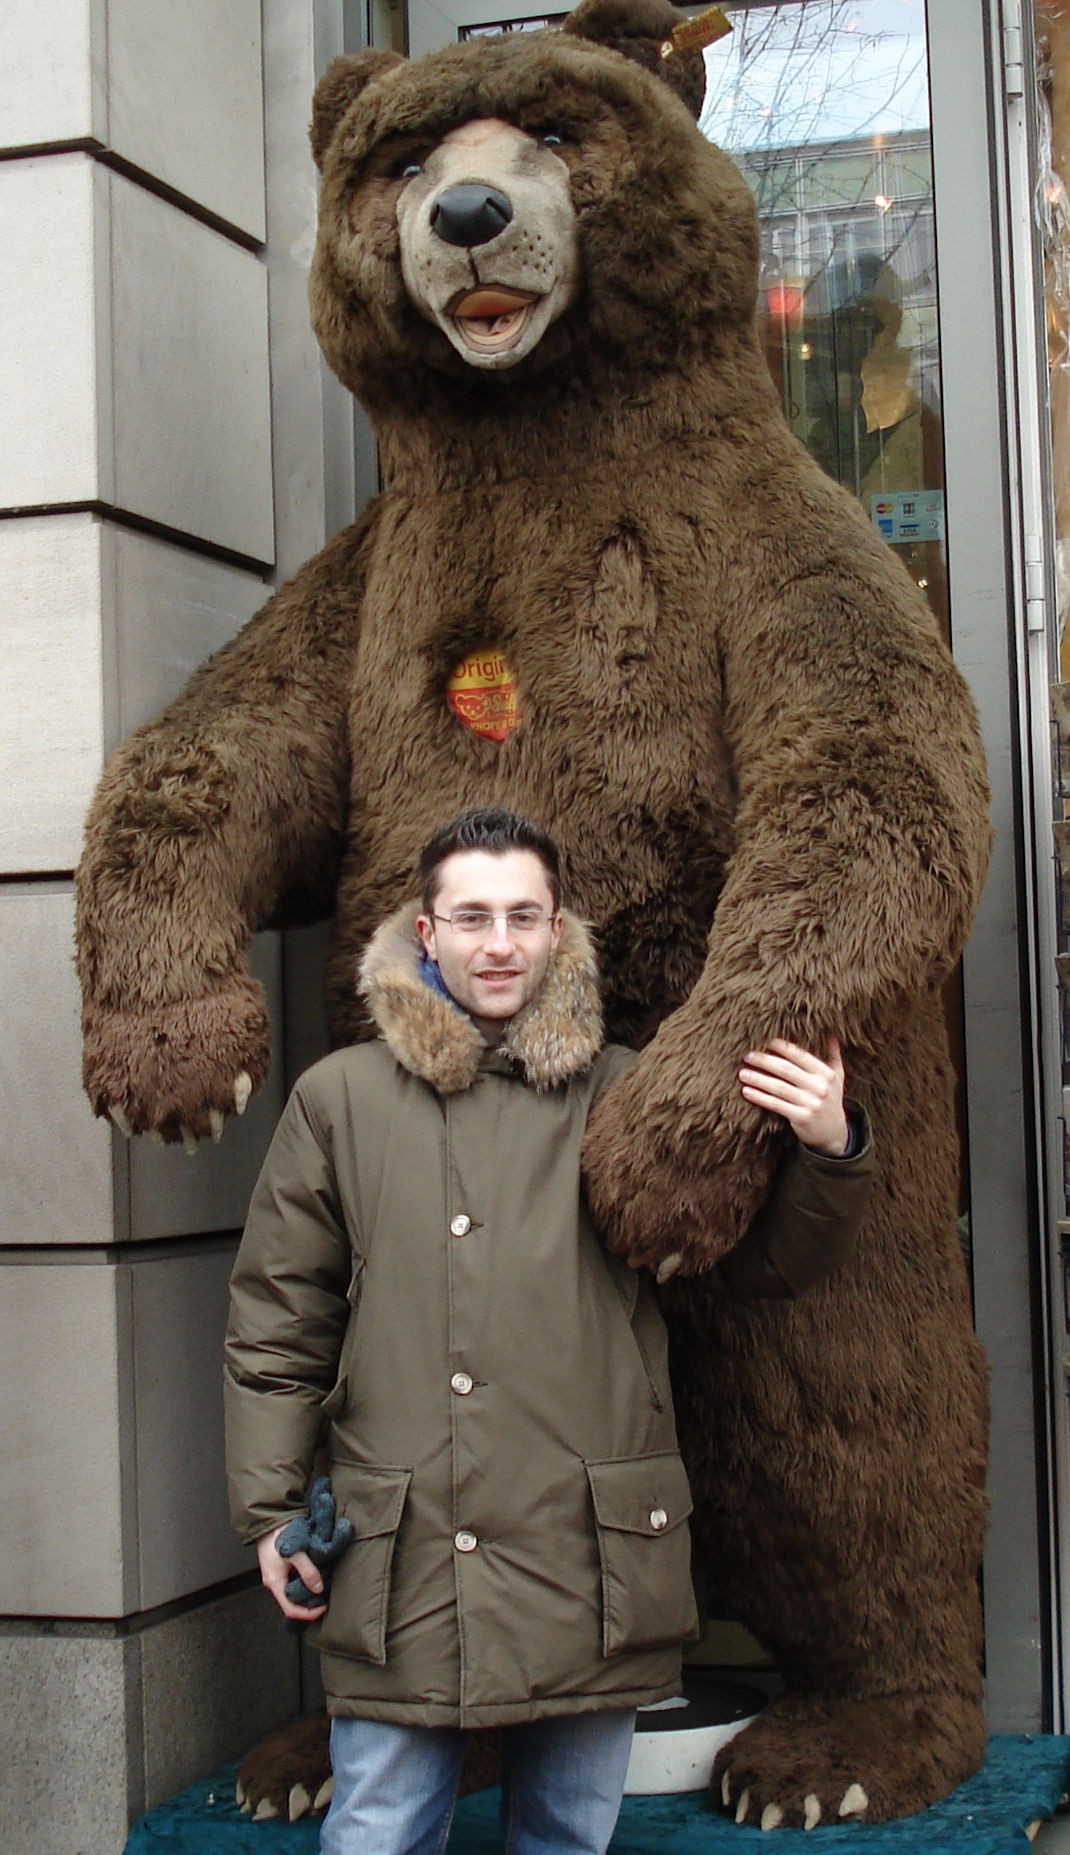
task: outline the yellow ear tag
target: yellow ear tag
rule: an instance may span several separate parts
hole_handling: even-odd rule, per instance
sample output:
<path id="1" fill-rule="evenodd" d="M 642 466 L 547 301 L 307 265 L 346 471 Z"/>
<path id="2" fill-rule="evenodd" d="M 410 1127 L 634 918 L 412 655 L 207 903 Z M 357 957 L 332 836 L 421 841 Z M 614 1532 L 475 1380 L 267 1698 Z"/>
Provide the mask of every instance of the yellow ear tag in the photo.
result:
<path id="1" fill-rule="evenodd" d="M 711 6 L 674 27 L 668 38 L 660 44 L 660 55 L 664 60 L 676 53 L 699 51 L 733 31 L 733 25 L 720 6 Z"/>
<path id="2" fill-rule="evenodd" d="M 464 726 L 481 737 L 501 743 L 514 731 L 520 720 L 516 680 L 504 655 L 497 648 L 487 647 L 472 652 L 458 663 L 449 677 L 446 688 L 447 702 L 452 712 Z"/>

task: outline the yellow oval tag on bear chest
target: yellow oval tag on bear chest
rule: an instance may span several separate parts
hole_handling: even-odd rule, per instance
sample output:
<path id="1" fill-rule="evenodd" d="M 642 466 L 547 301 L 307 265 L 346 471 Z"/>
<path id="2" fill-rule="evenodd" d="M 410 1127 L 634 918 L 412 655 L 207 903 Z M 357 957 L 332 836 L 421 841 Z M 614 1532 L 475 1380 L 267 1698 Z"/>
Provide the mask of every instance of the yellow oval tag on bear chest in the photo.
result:
<path id="1" fill-rule="evenodd" d="M 513 732 L 520 720 L 516 680 L 504 655 L 497 649 L 489 647 L 471 652 L 456 665 L 447 682 L 446 691 L 449 707 L 463 726 L 480 736 L 501 743 Z"/>

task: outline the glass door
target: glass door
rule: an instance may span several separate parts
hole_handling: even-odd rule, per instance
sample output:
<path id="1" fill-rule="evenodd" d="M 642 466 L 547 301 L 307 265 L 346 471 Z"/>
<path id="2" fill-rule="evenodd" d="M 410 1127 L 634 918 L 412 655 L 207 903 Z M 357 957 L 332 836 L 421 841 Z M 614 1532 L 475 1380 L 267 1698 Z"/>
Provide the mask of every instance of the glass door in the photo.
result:
<path id="1" fill-rule="evenodd" d="M 791 3 L 732 10 L 733 33 L 707 49 L 707 99 L 699 127 L 736 158 L 752 186 L 761 222 L 760 312 L 766 357 L 789 424 L 821 466 L 856 495 L 883 537 L 900 552 L 949 636 L 933 185 L 924 0 L 795 0 Z"/>

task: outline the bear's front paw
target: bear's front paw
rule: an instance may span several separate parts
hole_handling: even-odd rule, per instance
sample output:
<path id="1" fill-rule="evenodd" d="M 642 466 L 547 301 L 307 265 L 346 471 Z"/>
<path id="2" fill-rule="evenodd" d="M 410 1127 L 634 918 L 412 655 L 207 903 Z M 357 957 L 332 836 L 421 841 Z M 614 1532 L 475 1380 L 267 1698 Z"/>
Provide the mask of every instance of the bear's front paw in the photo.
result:
<path id="1" fill-rule="evenodd" d="M 691 1151 L 653 1150 L 649 1130 L 632 1130 L 610 1103 L 591 1117 L 583 1149 L 583 1173 L 592 1216 L 608 1247 L 635 1266 L 648 1266 L 662 1281 L 675 1274 L 693 1275 L 709 1269 L 734 1247 L 748 1227 L 767 1190 L 774 1157 L 762 1164 L 767 1151 L 748 1146 L 746 1154 L 712 1163 L 705 1152 L 700 1160 Z"/>
<path id="2" fill-rule="evenodd" d="M 270 1065 L 270 1031 L 263 988 L 249 975 L 239 975 L 212 994 L 140 1010 L 87 1002 L 83 1014 L 83 1081 L 96 1115 L 109 1116 L 123 1134 L 148 1132 L 166 1144 L 181 1142 L 192 1152 L 201 1137 L 220 1138 L 226 1114 L 243 1114 L 253 1091 L 263 1083 Z"/>

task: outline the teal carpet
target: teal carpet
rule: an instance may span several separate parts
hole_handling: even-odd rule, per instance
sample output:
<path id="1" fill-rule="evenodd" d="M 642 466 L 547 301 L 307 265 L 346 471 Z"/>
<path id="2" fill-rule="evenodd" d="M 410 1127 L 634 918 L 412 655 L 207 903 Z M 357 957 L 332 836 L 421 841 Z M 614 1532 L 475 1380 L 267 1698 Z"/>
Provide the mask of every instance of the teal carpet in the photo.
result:
<path id="1" fill-rule="evenodd" d="M 711 1810 L 703 1795 L 625 1799 L 610 1855 L 731 1855 L 760 1847 L 774 1855 L 895 1855 L 907 1850 L 978 1855 L 1024 1855 L 1029 1847 L 1026 1826 L 1051 1815 L 1070 1786 L 1070 1736 L 995 1736 L 990 1741 L 986 1764 L 971 1780 L 920 1816 L 880 1826 L 836 1825 L 810 1833 L 785 1829 L 770 1834 L 735 1824 Z M 124 1855 L 318 1855 L 318 1821 L 253 1823 L 239 1812 L 233 1796 L 234 1765 L 227 1765 L 143 1817 L 132 1830 Z M 459 1801 L 448 1855 L 500 1855 L 496 1791 L 486 1791 Z"/>

